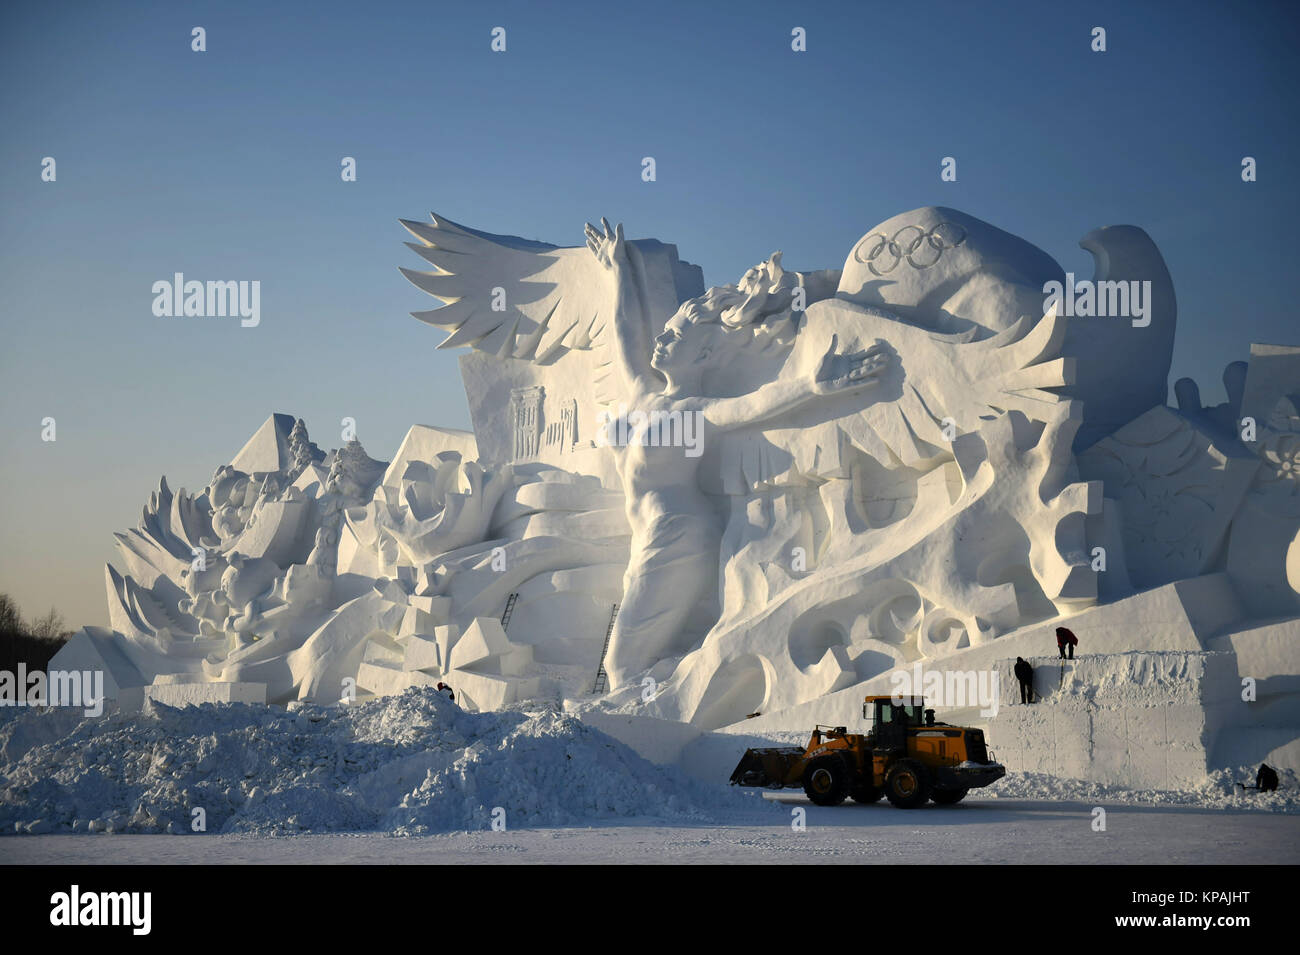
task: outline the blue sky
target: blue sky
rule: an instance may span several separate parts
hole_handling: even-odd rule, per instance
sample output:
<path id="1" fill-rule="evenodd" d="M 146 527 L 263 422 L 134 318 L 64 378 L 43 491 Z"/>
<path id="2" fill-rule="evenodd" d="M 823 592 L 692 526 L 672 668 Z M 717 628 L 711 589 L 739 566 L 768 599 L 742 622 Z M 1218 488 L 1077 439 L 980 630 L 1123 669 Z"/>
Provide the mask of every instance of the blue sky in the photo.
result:
<path id="1" fill-rule="evenodd" d="M 101 565 L 112 557 L 112 532 L 132 526 L 161 473 L 173 487 L 200 488 L 272 411 L 302 415 L 319 445 L 337 446 L 340 418 L 351 416 L 369 453 L 387 460 L 412 422 L 469 426 L 454 353 L 434 350 L 442 334 L 408 317 L 431 302 L 397 273 L 397 265 L 420 266 L 396 220 L 437 212 L 482 229 L 578 246 L 583 222 L 604 215 L 625 222 L 629 237 L 660 237 L 720 285 L 780 247 L 790 268 L 839 267 L 852 243 L 880 220 L 924 204 L 952 205 L 1035 242 L 1076 274 L 1092 275 L 1078 238 L 1101 224 L 1137 223 L 1158 242 L 1175 281 L 1180 311 L 1173 377 L 1196 377 L 1208 402 L 1222 400 L 1221 369 L 1256 341 L 1300 343 L 1290 288 L 1300 207 L 1294 3 L 651 3 L 60 3 L 8 0 L 0 10 L 0 287 L 4 288 L 0 356 L 1 585 L 30 617 L 55 605 L 72 625 L 107 622 Z M 178 271 L 195 278 L 260 280 L 262 323 L 154 317 L 151 284 Z M 958 182 L 939 182 L 943 156 L 957 157 Z M 1258 182 L 1240 181 L 1242 156 L 1258 159 Z M 357 158 L 358 182 L 340 181 L 341 157 Z M 1107 29 L 1107 53 L 1089 50 L 1092 27 Z M 790 51 L 792 27 L 807 29 L 807 53 Z M 641 181 L 641 157 L 656 157 L 658 181 Z M 207 52 L 190 51 L 192 27 L 207 29 Z M 57 419 L 57 442 L 39 440 L 43 417 Z M 58 181 L 41 182 L 40 161 L 56 158 Z M 489 50 L 494 26 L 506 28 L 507 52 Z"/>

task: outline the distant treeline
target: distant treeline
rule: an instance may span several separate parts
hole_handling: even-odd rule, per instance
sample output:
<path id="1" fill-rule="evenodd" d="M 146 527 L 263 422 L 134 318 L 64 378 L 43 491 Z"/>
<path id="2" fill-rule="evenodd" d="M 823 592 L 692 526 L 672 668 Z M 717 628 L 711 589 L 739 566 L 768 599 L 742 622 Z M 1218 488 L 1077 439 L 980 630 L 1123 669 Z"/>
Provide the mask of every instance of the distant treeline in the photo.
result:
<path id="1" fill-rule="evenodd" d="M 6 594 L 0 594 L 0 669 L 15 673 L 19 663 L 25 664 L 27 670 L 45 669 L 51 657 L 55 654 L 72 632 L 64 629 L 63 619 L 55 609 L 51 609 L 46 615 L 29 623 L 24 621 L 15 601 Z"/>

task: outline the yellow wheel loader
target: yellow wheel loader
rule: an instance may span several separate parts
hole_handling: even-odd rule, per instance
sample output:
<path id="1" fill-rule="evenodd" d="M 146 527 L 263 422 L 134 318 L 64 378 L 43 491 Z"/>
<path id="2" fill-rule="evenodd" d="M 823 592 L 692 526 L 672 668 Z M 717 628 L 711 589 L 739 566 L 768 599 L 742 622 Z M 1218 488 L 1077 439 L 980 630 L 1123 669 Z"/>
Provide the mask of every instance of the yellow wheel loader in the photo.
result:
<path id="1" fill-rule="evenodd" d="M 958 803 L 970 789 L 986 786 L 1005 775 L 1005 768 L 990 758 L 982 730 L 935 722 L 933 710 L 926 710 L 923 697 L 869 696 L 864 699 L 863 716 L 870 723 L 867 734 L 849 734 L 845 727 L 816 726 L 807 746 L 748 749 L 731 775 L 732 785 L 777 788 L 803 788 L 812 803 L 827 806 L 839 805 L 849 796 L 859 803 L 874 803 L 884 796 L 898 808 L 917 808 L 929 800 L 944 806 Z"/>

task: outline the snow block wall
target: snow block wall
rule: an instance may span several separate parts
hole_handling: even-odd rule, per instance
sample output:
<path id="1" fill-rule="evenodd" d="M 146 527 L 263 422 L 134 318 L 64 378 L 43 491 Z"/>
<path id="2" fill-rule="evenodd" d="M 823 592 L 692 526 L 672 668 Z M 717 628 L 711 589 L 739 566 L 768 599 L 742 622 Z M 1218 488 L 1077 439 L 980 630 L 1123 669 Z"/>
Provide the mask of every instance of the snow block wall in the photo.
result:
<path id="1" fill-rule="evenodd" d="M 152 685 L 143 688 L 143 698 L 173 706 L 201 705 L 205 703 L 230 703 L 234 702 L 258 704 L 266 704 L 266 684 L 253 682 L 169 683 L 156 681 Z"/>
<path id="2" fill-rule="evenodd" d="M 1012 672 L 1015 659 L 1003 660 L 998 667 L 1002 692 L 997 714 L 987 722 L 990 746 L 1009 771 L 1030 771 L 1134 788 L 1172 789 L 1193 788 L 1205 779 L 1218 735 L 1248 705 L 1240 700 L 1235 656 L 1225 652 L 1134 652 L 1102 655 L 1064 661 L 1051 657 L 1033 657 L 1035 704 L 1020 705 L 1018 684 Z"/>
<path id="3" fill-rule="evenodd" d="M 1214 754 L 1214 764 L 1257 766 L 1261 761 L 1278 768 L 1300 769 L 1300 675 L 1295 675 L 1295 656 L 1300 644 L 1300 620 L 1293 620 L 1241 630 L 1211 640 L 1207 648 L 1232 652 L 1236 656 L 1239 683 L 1249 680 L 1254 699 L 1237 722 L 1220 733 Z"/>

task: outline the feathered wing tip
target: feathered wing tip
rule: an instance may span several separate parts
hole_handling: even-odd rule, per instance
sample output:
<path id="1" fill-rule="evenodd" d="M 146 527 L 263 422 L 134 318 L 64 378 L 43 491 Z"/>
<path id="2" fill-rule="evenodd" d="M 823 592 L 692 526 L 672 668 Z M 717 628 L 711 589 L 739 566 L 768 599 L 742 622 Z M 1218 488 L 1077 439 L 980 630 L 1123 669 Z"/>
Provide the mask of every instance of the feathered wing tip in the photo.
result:
<path id="1" fill-rule="evenodd" d="M 440 308 L 410 313 L 417 319 L 449 332 L 448 336 L 437 346 L 441 349 L 467 345 L 495 354 L 501 352 L 519 324 L 519 316 L 500 311 L 493 312 L 484 293 L 490 294 L 491 286 L 483 287 L 484 267 L 501 258 L 505 249 L 483 234 L 479 234 L 432 212 L 430 224 L 401 218 L 398 222 L 420 242 L 404 243 L 434 267 L 431 272 L 399 267 L 399 271 L 416 287 L 444 303 Z"/>
<path id="2" fill-rule="evenodd" d="M 878 392 L 867 392 L 864 408 L 812 427 L 817 436 L 804 433 L 789 447 L 795 467 L 806 473 L 831 473 L 842 460 L 845 443 L 888 467 L 904 466 L 925 469 L 950 452 L 954 427 L 959 434 L 979 431 L 984 424 L 1014 412 L 1068 433 L 1078 409 L 1061 391 L 1074 381 L 1074 360 L 1061 355 L 1067 323 L 1054 309 L 1038 318 L 1023 316 L 998 333 L 986 339 L 975 339 L 973 332 L 945 336 L 900 323 L 883 324 L 872 319 L 868 337 L 879 336 L 895 354 L 896 370 L 886 377 Z M 779 429 L 768 433 L 780 445 L 785 437 Z M 821 346 L 821 339 L 810 339 L 808 347 Z M 807 453 L 805 444 L 819 450 Z"/>
<path id="3" fill-rule="evenodd" d="M 995 363 L 1000 373 L 991 378 L 991 384 L 1004 395 L 1004 410 L 1020 410 L 1033 417 L 1056 417 L 1051 407 L 1068 401 L 1067 396 L 1051 390 L 1067 387 L 1074 383 L 1076 370 L 1075 359 L 1060 355 L 1068 324 L 1054 306 L 1037 321 L 1023 315 L 1010 328 L 987 340 L 975 343 L 974 347 L 999 352 Z"/>
<path id="4" fill-rule="evenodd" d="M 587 348 L 604 320 L 592 291 L 601 286 L 587 273 L 599 267 L 584 248 L 562 248 L 546 243 L 478 231 L 431 212 L 429 223 L 403 219 L 398 222 L 419 241 L 404 243 L 433 267 L 429 270 L 398 268 L 405 278 L 422 291 L 444 303 L 441 308 L 412 312 L 413 317 L 450 333 L 437 347 L 445 349 L 466 346 L 492 355 L 542 361 L 563 348 Z"/>

